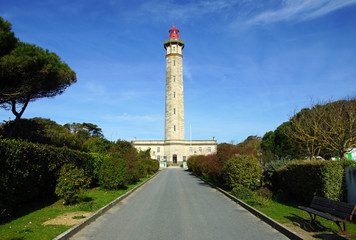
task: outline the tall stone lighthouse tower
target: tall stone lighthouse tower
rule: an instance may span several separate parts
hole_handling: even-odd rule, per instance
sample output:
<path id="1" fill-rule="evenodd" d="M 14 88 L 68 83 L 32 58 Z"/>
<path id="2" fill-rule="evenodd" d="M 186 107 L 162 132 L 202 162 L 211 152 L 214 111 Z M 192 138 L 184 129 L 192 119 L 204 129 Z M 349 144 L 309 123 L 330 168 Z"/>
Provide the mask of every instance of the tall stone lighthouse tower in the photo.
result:
<path id="1" fill-rule="evenodd" d="M 184 47 L 184 41 L 179 38 L 179 30 L 174 27 L 169 30 L 169 39 L 164 41 L 164 47 L 166 51 L 166 80 L 165 103 L 165 140 L 137 140 L 135 137 L 132 143 L 138 151 L 143 151 L 150 150 L 151 158 L 159 160 L 162 168 L 168 165 L 180 165 L 187 166 L 187 160 L 190 156 L 197 155 L 208 155 L 217 152 L 217 142 L 214 136 L 212 140 L 185 140 L 184 111 L 183 71 L 183 58 L 182 51 Z"/>
<path id="2" fill-rule="evenodd" d="M 164 41 L 164 47 L 166 50 L 166 84 L 165 107 L 165 140 L 167 144 L 171 141 L 185 141 L 184 116 L 184 103 L 183 80 L 183 66 L 182 57 L 183 59 L 182 51 L 184 47 L 184 41 L 179 38 L 179 30 L 174 27 L 169 30 L 169 39 Z"/>

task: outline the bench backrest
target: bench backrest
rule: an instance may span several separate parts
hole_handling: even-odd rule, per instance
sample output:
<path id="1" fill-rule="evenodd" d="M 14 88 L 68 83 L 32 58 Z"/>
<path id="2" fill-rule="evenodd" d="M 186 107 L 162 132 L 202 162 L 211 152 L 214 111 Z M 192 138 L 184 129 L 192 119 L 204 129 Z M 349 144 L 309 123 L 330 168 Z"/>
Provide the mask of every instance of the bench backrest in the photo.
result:
<path id="1" fill-rule="evenodd" d="M 314 196 L 314 197 L 310 205 L 313 208 L 323 212 L 329 213 L 335 216 L 339 217 L 348 221 L 351 221 L 356 209 L 356 206 L 348 203 L 327 199 L 322 197 Z"/>

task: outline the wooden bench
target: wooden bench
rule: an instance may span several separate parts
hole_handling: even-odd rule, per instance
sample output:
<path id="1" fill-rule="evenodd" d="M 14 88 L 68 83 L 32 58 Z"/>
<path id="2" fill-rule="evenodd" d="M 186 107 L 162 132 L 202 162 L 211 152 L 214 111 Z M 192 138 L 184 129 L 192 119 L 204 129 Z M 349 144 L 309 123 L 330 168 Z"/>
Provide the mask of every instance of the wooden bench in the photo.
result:
<path id="1" fill-rule="evenodd" d="M 310 221 L 317 220 L 317 215 L 324 218 L 335 222 L 338 226 L 339 230 L 338 234 L 348 234 L 346 227 L 346 222 L 352 221 L 353 214 L 355 214 L 356 206 L 348 203 L 327 199 L 322 197 L 314 196 L 314 197 L 309 207 L 298 206 L 298 208 L 305 211 L 309 213 L 310 217 Z M 341 221 L 343 224 L 343 231 L 340 225 Z"/>

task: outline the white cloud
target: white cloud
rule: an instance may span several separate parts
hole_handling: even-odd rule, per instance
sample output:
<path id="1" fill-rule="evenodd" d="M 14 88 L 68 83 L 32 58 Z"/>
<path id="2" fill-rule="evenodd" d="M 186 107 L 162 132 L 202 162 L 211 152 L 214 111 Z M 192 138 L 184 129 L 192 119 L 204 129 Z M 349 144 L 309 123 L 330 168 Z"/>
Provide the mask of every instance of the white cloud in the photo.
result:
<path id="1" fill-rule="evenodd" d="M 287 21 L 291 20 L 302 21 L 308 20 L 320 17 L 329 13 L 350 5 L 356 4 L 356 0 L 281 0 L 279 8 L 271 10 L 266 10 L 256 15 L 244 22 L 250 25 L 261 24 L 265 24 L 282 21 Z"/>

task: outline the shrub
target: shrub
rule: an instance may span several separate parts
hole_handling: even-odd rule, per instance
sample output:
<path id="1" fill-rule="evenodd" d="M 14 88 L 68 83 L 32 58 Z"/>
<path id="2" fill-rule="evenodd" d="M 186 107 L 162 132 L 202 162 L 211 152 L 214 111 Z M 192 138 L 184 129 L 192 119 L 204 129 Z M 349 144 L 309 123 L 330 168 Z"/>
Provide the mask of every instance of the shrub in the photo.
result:
<path id="1" fill-rule="evenodd" d="M 67 163 L 72 163 L 77 166 L 84 169 L 90 176 L 92 173 L 91 159 L 92 157 L 88 154 L 83 153 L 63 147 L 59 148 L 57 147 L 31 143 L 25 141 L 4 139 L 0 139 L 0 211 L 4 216 L 11 213 L 12 210 L 21 206 L 21 204 L 29 201 L 37 197 L 44 197 L 53 195 L 61 167 Z"/>
<path id="2" fill-rule="evenodd" d="M 240 186 L 236 186 L 238 187 L 233 188 L 231 192 L 231 194 L 240 199 L 244 200 L 248 200 L 253 198 L 254 194 L 252 190 L 246 187 Z"/>
<path id="3" fill-rule="evenodd" d="M 267 188 L 263 187 L 262 187 L 258 189 L 257 194 L 261 196 L 266 198 L 267 199 L 271 200 L 273 195 L 273 192 Z"/>
<path id="4" fill-rule="evenodd" d="M 260 163 L 257 158 L 251 155 L 241 155 L 230 158 L 226 163 L 224 169 L 227 184 L 230 188 L 234 188 L 238 186 L 243 186 L 252 189 L 256 188 L 259 184 L 262 174 L 262 168 Z"/>
<path id="5" fill-rule="evenodd" d="M 109 158 L 104 160 L 101 166 L 99 174 L 99 183 L 101 187 L 107 189 L 116 190 L 125 186 L 127 178 L 127 171 L 128 167 L 126 162 L 121 158 L 117 158 L 111 157 Z"/>
<path id="6" fill-rule="evenodd" d="M 256 203 L 261 206 L 269 206 L 271 202 L 271 199 L 268 198 L 257 193 L 258 194 L 255 194 L 253 198 L 255 203 Z"/>
<path id="7" fill-rule="evenodd" d="M 89 177 L 85 176 L 85 174 L 84 170 L 77 167 L 72 163 L 70 164 L 66 164 L 62 166 L 57 183 L 55 191 L 56 195 L 65 200 L 65 204 L 70 204 L 73 200 L 73 196 L 78 193 L 83 189 L 89 186 L 91 180 Z"/>
<path id="8" fill-rule="evenodd" d="M 319 161 L 295 161 L 291 162 L 284 167 L 278 170 L 277 171 L 279 186 L 288 196 L 298 202 L 309 204 L 312 199 L 315 195 L 335 200 L 342 200 L 342 188 L 344 171 L 341 163 L 340 162 L 317 160 Z"/>
<path id="9" fill-rule="evenodd" d="M 189 158 L 187 162 L 189 170 L 190 170 L 199 176 L 207 176 L 208 170 L 205 157 L 204 155 L 194 155 Z"/>
<path id="10" fill-rule="evenodd" d="M 274 161 L 272 161 L 265 164 L 263 168 L 263 185 L 275 190 L 278 184 L 277 173 L 276 175 L 276 170 L 287 165 L 289 162 L 294 161 L 288 157 L 284 157 Z"/>
<path id="11" fill-rule="evenodd" d="M 102 162 L 106 159 L 110 158 L 111 157 L 107 154 L 99 153 L 90 153 L 91 157 L 92 155 L 91 163 L 92 169 L 93 167 L 92 174 L 92 182 L 93 184 L 97 184 L 99 180 L 99 173 L 101 166 Z"/>

